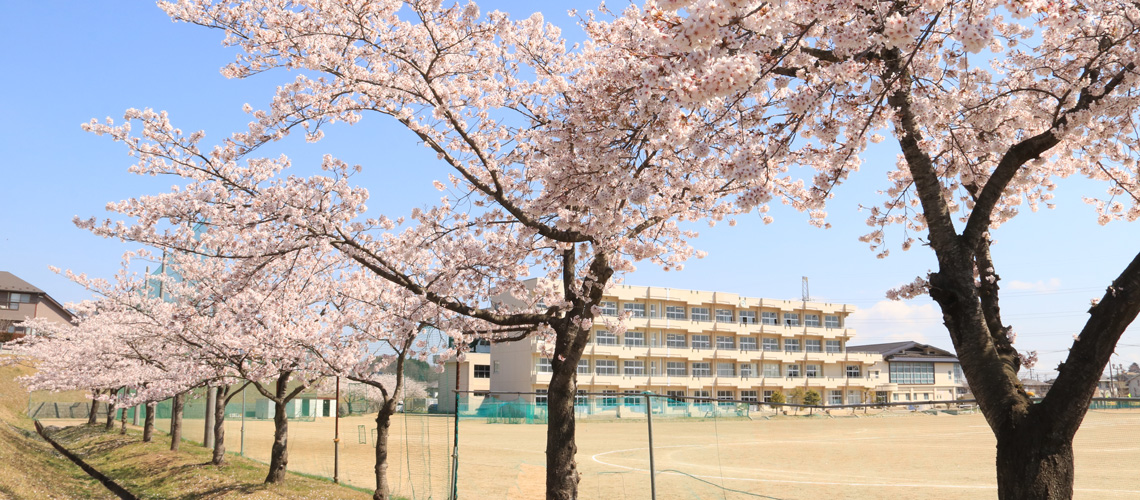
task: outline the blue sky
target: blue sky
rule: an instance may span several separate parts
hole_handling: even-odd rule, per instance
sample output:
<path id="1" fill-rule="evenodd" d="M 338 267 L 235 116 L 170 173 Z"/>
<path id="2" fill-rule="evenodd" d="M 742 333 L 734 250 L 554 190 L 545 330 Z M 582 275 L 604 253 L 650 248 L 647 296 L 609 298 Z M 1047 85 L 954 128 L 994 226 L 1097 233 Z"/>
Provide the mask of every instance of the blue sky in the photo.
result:
<path id="1" fill-rule="evenodd" d="M 140 178 L 125 172 L 131 161 L 122 146 L 81 131 L 80 124 L 92 118 L 120 117 L 127 107 L 168 109 L 175 124 L 185 130 L 205 129 L 210 143 L 245 125 L 242 103 L 263 108 L 276 85 L 293 77 L 276 71 L 243 81 L 223 79 L 217 69 L 234 58 L 232 50 L 220 46 L 220 32 L 173 23 L 150 2 L 9 2 L 0 36 L 9 77 L 1 81 L 0 188 L 7 210 L 0 223 L 0 270 L 10 271 L 65 302 L 88 298 L 88 293 L 47 269 L 49 265 L 109 278 L 116 271 L 121 253 L 133 246 L 99 238 L 72 226 L 72 216 L 107 218 L 105 203 L 169 189 L 172 179 Z M 803 275 L 809 278 L 812 299 L 853 304 L 861 311 L 848 323 L 857 329 L 856 343 L 914 340 L 951 348 L 934 303 L 926 299 L 892 303 L 883 299 L 885 290 L 911 280 L 934 266 L 933 253 L 918 244 L 907 253 L 898 248 L 902 230 L 891 233 L 892 255 L 880 260 L 856 239 L 868 229 L 858 208 L 882 202 L 876 191 L 888 187 L 885 174 L 895 161 L 895 151 L 886 146 L 868 155 L 865 168 L 840 190 L 829 208 L 832 230 L 811 228 L 803 215 L 779 206 L 772 209 L 777 222 L 765 227 L 754 214 L 740 218 L 737 226 L 704 227 L 694 245 L 710 254 L 706 259 L 690 261 L 682 272 L 664 272 L 646 263 L 624 280 L 631 284 L 733 292 L 752 297 L 799 299 Z M 1002 278 L 1004 319 L 1019 332 L 1018 347 L 1041 352 L 1037 372 L 1046 374 L 1054 368 L 1085 321 L 1089 305 L 1140 250 L 1140 227 L 1122 222 L 1098 227 L 1094 213 L 1080 198 L 1103 194 L 1104 186 L 1080 180 L 1061 181 L 1055 210 L 1023 214 L 995 232 L 996 269 Z M 371 190 L 370 209 L 395 216 L 438 199 L 430 180 L 446 178 L 447 171 L 408 133 L 372 116 L 356 126 L 331 128 L 326 139 L 312 146 L 295 139 L 279 146 L 300 167 L 313 164 L 326 152 L 366 168 L 360 182 Z M 540 4 L 547 20 L 563 27 L 570 38 L 581 36 L 564 12 L 570 8 L 589 9 L 592 2 L 502 2 L 481 2 L 483 12 L 497 8 L 525 18 Z M 1112 363 L 1140 363 L 1140 329 L 1133 327 L 1123 338 Z"/>

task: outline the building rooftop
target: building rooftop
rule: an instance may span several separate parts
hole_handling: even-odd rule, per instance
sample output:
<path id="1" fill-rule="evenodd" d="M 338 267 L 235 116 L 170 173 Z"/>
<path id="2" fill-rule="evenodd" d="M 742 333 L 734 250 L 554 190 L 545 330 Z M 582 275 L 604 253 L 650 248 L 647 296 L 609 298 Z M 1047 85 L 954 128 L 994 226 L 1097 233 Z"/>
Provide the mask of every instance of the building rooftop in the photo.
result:
<path id="1" fill-rule="evenodd" d="M 0 271 L 0 291 L 8 291 L 22 293 L 26 293 L 47 294 L 44 291 L 36 287 L 7 271 Z"/>
<path id="2" fill-rule="evenodd" d="M 899 342 L 853 346 L 848 346 L 848 351 L 876 353 L 883 355 L 885 359 L 896 361 L 912 360 L 919 361 L 930 361 L 953 362 L 957 361 L 956 355 L 952 352 L 932 346 L 912 341 Z"/>

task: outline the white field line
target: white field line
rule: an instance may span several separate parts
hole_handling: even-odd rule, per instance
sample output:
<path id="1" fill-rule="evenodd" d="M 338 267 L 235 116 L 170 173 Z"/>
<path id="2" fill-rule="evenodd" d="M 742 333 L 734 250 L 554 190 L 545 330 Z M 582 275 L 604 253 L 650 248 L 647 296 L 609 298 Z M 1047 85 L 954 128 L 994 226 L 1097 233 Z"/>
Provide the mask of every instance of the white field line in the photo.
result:
<path id="1" fill-rule="evenodd" d="M 744 481 L 753 482 L 815 485 L 838 486 L 884 487 L 933 488 L 995 490 L 997 485 L 962 485 L 915 483 L 876 483 L 854 482 L 824 481 L 811 481 L 730 477 L 709 475 L 691 474 L 690 476 L 706 479 Z M 649 450 L 643 447 L 608 451 L 596 454 L 590 458 L 594 461 L 603 465 L 638 472 L 649 473 L 648 469 L 637 468 L 606 462 L 597 457 L 617 453 Z M 1074 488 L 1074 491 L 1106 493 L 1119 493 L 1140 494 L 1140 490 L 1097 489 L 1091 488 Z M 673 448 L 683 448 L 702 447 L 708 445 L 676 445 L 658 447 L 654 449 Z M 659 472 L 657 474 L 686 475 L 673 472 Z"/>

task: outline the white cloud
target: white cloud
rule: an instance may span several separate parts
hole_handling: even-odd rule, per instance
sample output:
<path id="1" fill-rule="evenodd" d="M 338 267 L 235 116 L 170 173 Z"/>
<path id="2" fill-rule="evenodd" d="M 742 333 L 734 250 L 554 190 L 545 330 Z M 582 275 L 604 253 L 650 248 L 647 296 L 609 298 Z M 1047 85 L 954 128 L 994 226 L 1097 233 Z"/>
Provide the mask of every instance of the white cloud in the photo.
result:
<path id="1" fill-rule="evenodd" d="M 953 350 L 945 328 L 942 323 L 940 310 L 930 301 L 898 301 L 882 300 L 870 308 L 860 309 L 848 319 L 848 326 L 856 329 L 856 335 L 851 342 L 856 345 L 905 341 L 914 341 L 934 345 L 944 349 Z"/>
<path id="2" fill-rule="evenodd" d="M 1030 291 L 1039 292 L 1046 292 L 1058 290 L 1062 284 L 1058 278 L 1052 278 L 1048 280 L 1039 280 L 1036 282 L 1027 282 L 1015 280 L 1008 283 L 1005 287 L 1014 290 Z"/>

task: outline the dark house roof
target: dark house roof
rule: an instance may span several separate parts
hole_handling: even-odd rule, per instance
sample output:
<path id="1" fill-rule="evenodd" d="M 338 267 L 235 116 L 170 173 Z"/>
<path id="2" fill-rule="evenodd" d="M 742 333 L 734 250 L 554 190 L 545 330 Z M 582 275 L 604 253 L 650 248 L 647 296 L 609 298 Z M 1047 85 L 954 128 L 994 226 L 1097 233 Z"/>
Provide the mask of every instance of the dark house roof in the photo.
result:
<path id="1" fill-rule="evenodd" d="M 0 291 L 5 291 L 22 293 L 47 294 L 44 291 L 36 287 L 14 275 L 9 272 L 4 271 L 0 271 Z"/>
<path id="2" fill-rule="evenodd" d="M 954 353 L 932 346 L 911 341 L 855 346 L 848 346 L 847 351 L 876 353 L 882 355 L 886 361 L 912 361 L 935 362 L 958 362 L 957 357 Z"/>
<path id="3" fill-rule="evenodd" d="M 0 292 L 9 292 L 33 294 L 38 296 L 52 305 L 69 318 L 74 318 L 74 314 L 53 298 L 44 291 L 7 271 L 0 271 Z"/>

